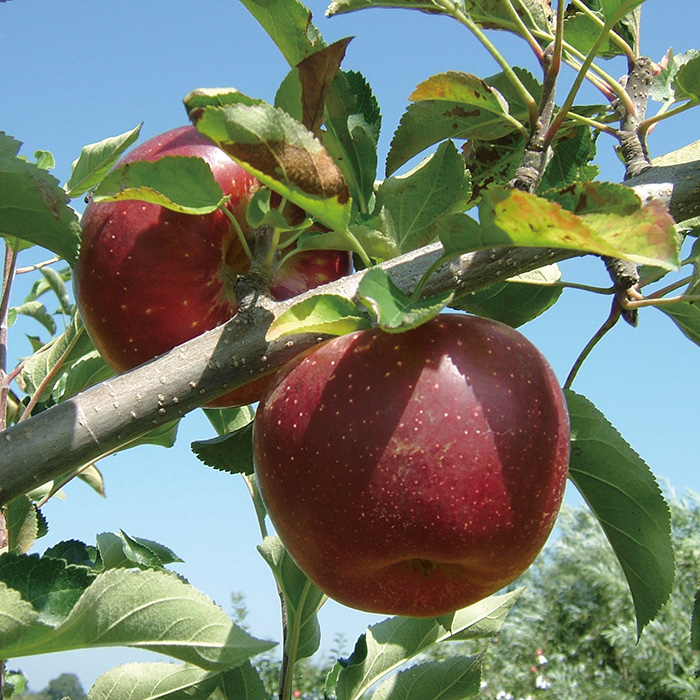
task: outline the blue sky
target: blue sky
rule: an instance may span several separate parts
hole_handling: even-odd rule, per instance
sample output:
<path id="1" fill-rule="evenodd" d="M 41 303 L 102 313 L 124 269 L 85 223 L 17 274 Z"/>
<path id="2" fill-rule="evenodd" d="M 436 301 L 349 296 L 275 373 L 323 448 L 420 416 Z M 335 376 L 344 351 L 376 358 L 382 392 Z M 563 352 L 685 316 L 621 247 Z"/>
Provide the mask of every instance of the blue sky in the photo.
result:
<path id="1" fill-rule="evenodd" d="M 123 132 L 143 121 L 143 140 L 186 122 L 182 97 L 196 87 L 230 86 L 270 102 L 288 68 L 273 44 L 237 0 L 160 0 L 115 2 L 14 0 L 0 3 L 0 87 L 2 118 L 0 128 L 26 144 L 22 152 L 31 155 L 37 148 L 52 151 L 57 163 L 54 173 L 63 183 L 83 145 Z M 197 412 L 183 421 L 177 446 L 170 450 L 144 447 L 101 462 L 109 497 L 104 501 L 79 482 L 66 488 L 66 500 L 49 503 L 45 510 L 52 530 L 38 549 L 71 537 L 93 544 L 97 533 L 122 529 L 132 535 L 155 539 L 171 547 L 186 561 L 176 570 L 228 610 L 232 591 L 245 593 L 252 633 L 265 638 L 280 639 L 277 599 L 271 576 L 255 550 L 259 537 L 247 493 L 239 480 L 203 467 L 190 452 L 189 442 L 212 435 L 207 423 Z M 643 312 L 637 330 L 621 324 L 596 348 L 573 387 L 593 400 L 656 472 L 680 493 L 687 488 L 700 491 L 696 449 L 698 396 L 697 347 L 686 341 L 662 314 L 652 309 Z M 466 31 L 445 18 L 404 11 L 373 10 L 326 20 L 324 2 L 308 2 L 327 42 L 354 34 L 344 66 L 362 72 L 373 87 L 383 111 L 382 158 L 414 86 L 431 75 L 453 68 L 487 77 L 498 69 Z M 579 352 L 607 315 L 609 300 L 569 290 L 554 310 L 522 329 L 548 357 L 562 381 Z M 658 60 L 670 45 L 677 53 L 696 47 L 700 13 L 696 0 L 679 0 L 672 5 L 661 0 L 645 2 L 644 53 Z M 10 666 L 25 669 L 35 690 L 63 671 L 76 671 L 87 688 L 102 671 L 127 660 L 152 658 L 132 651 L 108 650 L 14 660 Z M 348 650 L 367 624 L 379 619 L 329 603 L 321 614 L 326 650 L 339 632 L 346 636 Z M 697 110 L 676 121 L 659 126 L 650 139 L 652 157 L 676 149 L 697 138 Z M 595 261 L 579 261 L 565 268 L 565 277 L 607 284 L 601 264 Z M 623 173 L 604 136 L 599 142 L 604 179 L 618 180 Z M 534 67 L 520 43 L 495 35 L 511 63 Z M 18 357 L 29 350 L 18 332 L 10 352 Z M 624 73 L 623 63 L 605 66 L 614 76 Z"/>

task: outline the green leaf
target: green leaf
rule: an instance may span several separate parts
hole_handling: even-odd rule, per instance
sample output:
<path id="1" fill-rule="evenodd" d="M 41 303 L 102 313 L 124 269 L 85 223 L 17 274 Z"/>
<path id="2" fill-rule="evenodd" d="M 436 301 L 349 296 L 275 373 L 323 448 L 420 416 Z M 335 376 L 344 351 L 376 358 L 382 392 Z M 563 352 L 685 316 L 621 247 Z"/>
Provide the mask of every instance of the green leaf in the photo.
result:
<path id="1" fill-rule="evenodd" d="M 87 335 L 78 314 L 75 314 L 64 332 L 45 345 L 26 360 L 21 375 L 25 388 L 26 393 L 31 396 L 37 392 L 47 378 L 47 383 L 42 392 L 42 397 L 47 398 L 61 377 L 61 371 L 48 378 L 58 363 L 62 361 L 64 369 L 95 348 Z"/>
<path id="2" fill-rule="evenodd" d="M 106 496 L 103 477 L 101 473 L 94 464 L 93 464 L 80 470 L 76 477 L 85 483 L 97 493 L 105 499 Z"/>
<path id="3" fill-rule="evenodd" d="M 434 644 L 452 639 L 460 639 L 490 637 L 497 633 L 510 609 L 520 594 L 519 590 L 498 596 L 491 596 L 473 605 L 441 618 L 413 618 L 397 617 L 389 618 L 368 628 L 365 634 L 360 637 L 351 656 L 337 663 L 328 678 L 336 683 L 337 700 L 358 700 L 371 687 L 402 664 L 426 650 Z"/>
<path id="4" fill-rule="evenodd" d="M 386 271 L 375 267 L 367 271 L 358 286 L 357 297 L 369 310 L 376 317 L 379 327 L 388 332 L 402 332 L 418 326 L 439 314 L 445 306 L 449 304 L 454 293 L 450 291 L 429 298 L 416 301 L 411 300 L 391 279 Z"/>
<path id="5" fill-rule="evenodd" d="M 372 700 L 463 700 L 479 696 L 481 685 L 481 671 L 482 655 L 469 657 L 458 656 L 422 663 L 400 672 L 384 681 L 372 694 Z"/>
<path id="6" fill-rule="evenodd" d="M 445 141 L 434 153 L 405 175 L 389 177 L 383 181 L 377 192 L 377 208 L 385 208 L 391 216 L 396 230 L 398 248 L 402 252 L 408 252 L 431 242 L 437 237 L 433 224 L 444 215 L 465 210 L 471 196 L 470 175 L 465 169 L 464 161 L 451 141 Z"/>
<path id="7" fill-rule="evenodd" d="M 55 629 L 44 624 L 28 603 L 21 605 L 16 591 L 0 588 L 0 657 L 5 658 L 87 648 L 118 646 L 132 646 L 162 654 L 211 670 L 222 670 L 236 666 L 251 657 L 269 649 L 275 644 L 253 638 L 234 624 L 226 614 L 200 592 L 174 574 L 163 570 L 111 569 L 97 576 L 75 604 L 67 618 Z"/>
<path id="8" fill-rule="evenodd" d="M 207 700 L 214 690 L 220 678 L 220 673 L 203 670 L 194 666 L 160 662 L 152 663 L 133 663 L 115 667 L 99 677 L 88 693 L 87 700 L 114 700 L 118 698 L 129 698 L 129 700 Z"/>
<path id="9" fill-rule="evenodd" d="M 25 301 L 32 301 L 37 299 L 48 292 L 52 291 L 58 296 L 62 309 L 66 310 L 70 306 L 63 307 L 64 300 L 69 302 L 69 296 L 66 285 L 71 279 L 72 274 L 70 267 L 65 267 L 59 270 L 53 270 L 53 268 L 42 268 L 42 276 L 35 280 L 29 292 L 25 297 Z M 51 269 L 52 273 L 43 274 L 44 269 Z"/>
<path id="10" fill-rule="evenodd" d="M 656 306 L 656 308 L 672 319 L 676 325 L 686 337 L 696 344 L 700 346 L 700 309 L 696 303 L 692 301 L 681 300 L 671 305 Z"/>
<path id="11" fill-rule="evenodd" d="M 330 229 L 346 229 L 350 219 L 351 203 L 347 186 L 340 170 L 318 139 L 301 124 L 284 111 L 268 105 L 253 105 L 235 104 L 224 106 L 190 110 L 190 116 L 195 126 L 265 185 L 298 206 Z"/>
<path id="12" fill-rule="evenodd" d="M 219 689 L 223 696 L 223 700 L 270 700 L 259 674 L 249 661 L 244 663 L 222 674 Z"/>
<path id="13" fill-rule="evenodd" d="M 675 97 L 679 100 L 689 99 L 695 102 L 700 101 L 700 53 L 696 52 L 687 62 L 680 66 L 675 77 L 674 86 Z"/>
<path id="14" fill-rule="evenodd" d="M 675 567 L 671 533 L 669 508 L 649 467 L 631 448 L 597 408 L 587 398 L 568 390 L 566 394 L 571 420 L 571 450 L 570 477 L 598 519 L 619 561 L 628 582 L 635 606 L 638 635 L 653 620 L 670 595 L 673 584 Z"/>
<path id="15" fill-rule="evenodd" d="M 485 192 L 479 207 L 481 226 L 465 214 L 448 215 L 438 222 L 440 239 L 447 252 L 454 255 L 483 248 L 507 246 L 558 247 L 626 259 L 667 269 L 677 269 L 679 262 L 679 240 L 672 219 L 665 208 L 655 200 L 642 204 L 633 191 L 620 185 L 588 182 L 576 183 L 557 195 L 557 202 L 513 189 L 492 188 Z"/>
<path id="16" fill-rule="evenodd" d="M 377 214 L 367 219 L 358 218 L 358 223 L 350 226 L 350 231 L 365 251 L 369 257 L 376 261 L 384 261 L 395 257 L 400 253 L 396 242 L 397 238 L 395 226 L 390 213 L 383 207 Z"/>
<path id="17" fill-rule="evenodd" d="M 44 170 L 49 170 L 55 168 L 55 160 L 53 156 L 49 151 L 43 150 L 37 150 L 34 154 L 36 165 L 40 168 Z"/>
<path id="18" fill-rule="evenodd" d="M 250 474 L 254 473 L 252 440 L 253 424 L 252 419 L 248 424 L 229 433 L 206 440 L 193 441 L 190 447 L 199 460 L 206 465 L 218 470 L 227 472 L 232 474 L 237 473 Z"/>
<path id="19" fill-rule="evenodd" d="M 42 267 L 41 273 L 49 289 L 54 293 L 60 304 L 60 311 L 65 314 L 69 315 L 73 312 L 73 308 L 72 304 L 66 283 L 66 279 L 63 273 L 55 270 L 50 267 Z"/>
<path id="20" fill-rule="evenodd" d="M 579 216 L 587 227 L 616 249 L 618 257 L 625 257 L 643 265 L 653 265 L 668 269 L 676 269 L 680 266 L 679 252 L 680 242 L 675 230 L 675 223 L 663 205 L 655 200 L 642 204 L 638 196 L 631 189 L 615 183 L 578 182 L 556 194 L 547 193 L 546 197 L 559 204 L 565 209 Z"/>
<path id="21" fill-rule="evenodd" d="M 38 322 L 52 335 L 56 332 L 56 322 L 52 316 L 41 302 L 37 301 L 27 301 L 20 305 L 11 309 L 8 318 L 10 325 L 13 325 L 18 315 L 24 315 L 32 318 Z"/>
<path id="22" fill-rule="evenodd" d="M 511 108 L 499 89 L 490 83 L 496 82 L 501 87 L 500 75 L 485 80 L 471 74 L 452 71 L 434 76 L 419 84 L 409 98 L 411 102 L 403 116 L 392 140 L 386 164 L 386 171 L 388 175 L 426 148 L 445 139 L 452 138 L 492 142 L 518 130 L 518 121 L 527 121 L 528 114 L 524 106 L 515 105 Z M 532 90 L 540 90 L 535 83 Z M 523 71 L 524 78 L 530 75 Z"/>
<path id="23" fill-rule="evenodd" d="M 95 202 L 103 201 L 138 200 L 153 203 L 178 212 L 197 215 L 210 213 L 218 208 L 223 201 L 223 193 L 208 164 L 202 158 L 185 156 L 165 156 L 155 161 L 138 161 L 127 163 L 110 172 L 101 182 L 96 189 L 93 196 Z"/>
<path id="24" fill-rule="evenodd" d="M 61 559 L 70 564 L 74 564 L 93 568 L 97 555 L 97 550 L 93 547 L 89 547 L 82 542 L 75 540 L 68 540 L 62 541 L 47 549 L 42 556 L 45 558 L 52 558 Z"/>
<path id="25" fill-rule="evenodd" d="M 84 146 L 77 160 L 73 162 L 70 176 L 65 186 L 68 197 L 73 198 L 96 186 L 120 157 L 138 138 L 142 125 L 140 124 L 131 130 L 114 137 L 107 138 L 99 142 Z"/>
<path id="26" fill-rule="evenodd" d="M 0 647 L 4 647 L 15 643 L 23 635 L 24 631 L 37 623 L 38 613 L 29 602 L 25 601 L 17 590 L 12 589 L 0 580 Z"/>
<path id="27" fill-rule="evenodd" d="M 65 192 L 59 185 L 58 180 L 36 164 L 30 163 L 17 155 L 22 143 L 0 131 L 0 236 L 14 238 L 26 243 L 39 245 L 62 257 L 72 265 L 76 260 L 80 241 L 80 227 L 77 213 L 69 206 Z"/>
<path id="28" fill-rule="evenodd" d="M 219 436 L 224 435 L 228 433 L 233 432 L 245 426 L 251 422 L 255 414 L 253 409 L 249 406 L 242 406 L 242 407 L 219 409 L 204 409 L 204 414 L 210 422 Z"/>
<path id="29" fill-rule="evenodd" d="M 374 189 L 378 165 L 377 147 L 381 126 L 381 115 L 378 103 L 368 83 L 360 73 L 341 71 L 335 78 L 327 95 L 325 119 L 327 130 L 322 136 L 323 144 L 339 166 L 347 182 L 352 196 L 361 212 L 367 212 Z"/>
<path id="30" fill-rule="evenodd" d="M 312 13 L 299 0 L 241 0 L 242 4 L 247 8 L 274 41 L 290 65 L 295 66 L 307 56 L 326 46 L 318 30 L 312 22 Z"/>
<path id="31" fill-rule="evenodd" d="M 296 659 L 309 658 L 319 649 L 321 635 L 317 612 L 326 596 L 311 582 L 291 558 L 278 536 L 265 538 L 258 548 L 263 558 L 271 569 L 287 602 L 288 628 L 286 646 L 293 644 L 296 636 Z"/>
<path id="32" fill-rule="evenodd" d="M 87 388 L 114 376 L 114 370 L 108 366 L 97 350 L 91 350 L 75 360 L 66 370 L 54 393 L 54 399 L 58 402 L 68 399 Z"/>
<path id="33" fill-rule="evenodd" d="M 595 140 L 590 129 L 582 125 L 564 133 L 560 132 L 560 137 L 554 144 L 552 157 L 546 169 L 538 188 L 540 192 L 550 189 L 561 189 L 578 181 L 588 181 L 594 179 L 598 171 L 597 166 L 590 165 L 596 154 Z"/>
<path id="34" fill-rule="evenodd" d="M 87 568 L 68 564 L 61 559 L 41 558 L 37 555 L 18 555 L 11 552 L 0 556 L 0 582 L 18 592 L 24 601 L 30 603 L 36 612 L 38 622 L 55 628 L 66 620 L 75 604 L 94 579 L 94 574 Z"/>
<path id="35" fill-rule="evenodd" d="M 695 50 L 690 50 L 680 54 L 674 54 L 673 49 L 669 48 L 666 55 L 658 64 L 659 70 L 653 78 L 650 93 L 650 97 L 656 101 L 673 103 L 672 102 L 683 99 L 676 95 L 676 90 L 683 90 L 680 86 L 676 84 L 676 77 L 680 68 L 690 61 L 700 56 L 699 52 Z"/>
<path id="36" fill-rule="evenodd" d="M 331 335 L 340 335 L 370 327 L 369 321 L 354 302 L 338 295 L 324 294 L 311 297 L 295 304 L 284 312 L 272 322 L 267 332 L 266 338 L 269 342 L 285 335 L 307 332 Z"/>
<path id="37" fill-rule="evenodd" d="M 26 496 L 22 496 L 10 502 L 6 507 L 4 513 L 7 536 L 7 548 L 9 552 L 25 553 L 30 550 L 39 535 L 39 522 L 40 514 L 37 506 Z"/>
<path id="38" fill-rule="evenodd" d="M 140 538 L 131 537 L 121 530 L 117 533 L 102 533 L 97 536 L 97 543 L 99 558 L 96 564 L 96 568 L 102 570 L 117 568 L 139 568 L 143 569 L 152 568 L 161 569 L 169 564 L 183 561 L 171 550 L 156 542 Z"/>
<path id="39" fill-rule="evenodd" d="M 466 166 L 472 177 L 472 184 L 475 194 L 475 204 L 481 192 L 487 187 L 495 185 L 505 186 L 513 179 L 524 155 L 526 143 L 519 132 L 512 132 L 504 137 L 491 141 L 471 140 L 466 143 L 462 149 L 462 155 Z"/>
<path id="40" fill-rule="evenodd" d="M 571 46 L 583 54 L 588 54 L 601 33 L 602 25 L 595 21 L 583 12 L 574 10 L 573 12 L 568 12 L 564 24 L 564 40 Z M 602 0 L 602 2 L 588 0 L 587 4 L 591 9 L 600 22 L 605 22 L 620 5 L 620 0 Z M 623 50 L 609 35 L 595 55 L 605 58 L 610 58 L 620 55 L 625 55 Z M 627 22 L 621 21 L 614 27 L 614 31 L 634 49 L 636 45 L 635 37 Z"/>
<path id="41" fill-rule="evenodd" d="M 440 636 L 438 641 L 459 641 L 481 639 L 489 639 L 498 633 L 512 607 L 523 592 L 524 588 L 517 588 L 507 593 L 488 597 L 472 605 L 438 617 L 437 622 L 446 631 L 447 636 Z"/>
<path id="42" fill-rule="evenodd" d="M 544 267 L 470 293 L 460 297 L 450 304 L 451 308 L 461 309 L 470 313 L 500 321 L 515 328 L 534 319 L 554 305 L 561 295 L 563 288 L 559 286 L 552 286 L 552 282 L 559 282 L 561 275 L 558 265 L 549 265 Z"/>
<path id="43" fill-rule="evenodd" d="M 180 419 L 177 419 L 149 431 L 119 449 L 130 449 L 136 446 L 145 444 L 158 446 L 166 448 L 171 448 L 176 442 L 178 428 Z"/>
<path id="44" fill-rule="evenodd" d="M 249 105 L 261 105 L 266 103 L 263 100 L 251 97 L 233 88 L 201 88 L 192 91 L 185 97 L 183 101 L 188 114 L 193 110 L 202 109 L 209 107 L 220 107 L 228 105 L 240 104 Z"/>
<path id="45" fill-rule="evenodd" d="M 15 693 L 20 695 L 27 691 L 27 678 L 23 675 L 22 671 L 9 671 L 6 666 L 3 670 L 3 688 L 6 698 L 10 697 Z"/>
<path id="46" fill-rule="evenodd" d="M 295 251 L 308 250 L 344 250 L 353 252 L 357 252 L 357 244 L 346 232 L 341 230 L 335 231 L 319 231 L 314 229 L 310 229 L 301 234 L 297 241 Z M 350 230 L 354 228 L 351 225 Z"/>
<path id="47" fill-rule="evenodd" d="M 302 89 L 298 72 L 296 68 L 292 68 L 287 74 L 280 84 L 275 94 L 274 106 L 283 110 L 299 122 L 303 121 L 302 98 Z"/>

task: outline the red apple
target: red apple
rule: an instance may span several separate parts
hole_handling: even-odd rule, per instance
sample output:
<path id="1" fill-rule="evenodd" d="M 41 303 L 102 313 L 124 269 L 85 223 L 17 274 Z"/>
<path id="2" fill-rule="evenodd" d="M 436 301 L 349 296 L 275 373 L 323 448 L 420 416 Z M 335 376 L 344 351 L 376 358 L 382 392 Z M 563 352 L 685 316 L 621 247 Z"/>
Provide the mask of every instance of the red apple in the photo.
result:
<path id="1" fill-rule="evenodd" d="M 274 527 L 299 567 L 330 597 L 351 607 L 376 613 L 434 617 L 467 606 L 501 589 L 524 572 L 544 545 L 560 508 L 568 469 L 569 427 L 567 408 L 555 374 L 538 350 L 516 330 L 489 319 L 446 313 L 406 333 L 389 334 L 375 328 L 336 338 L 291 361 L 277 374 L 259 406 L 254 425 L 254 450 L 258 483 Z"/>
<path id="2" fill-rule="evenodd" d="M 234 287 L 238 275 L 248 272 L 249 263 L 231 222 L 222 210 L 200 216 L 177 213 L 155 204 L 130 200 L 117 202 L 90 202 L 82 218 L 83 240 L 74 275 L 77 301 L 87 329 L 95 345 L 108 363 L 118 372 L 130 369 L 230 319 L 238 310 Z M 245 231 L 245 211 L 251 195 L 259 186 L 259 182 L 192 126 L 185 126 L 167 132 L 144 143 L 125 156 L 119 164 L 141 160 L 154 161 L 166 155 L 198 156 L 207 162 L 224 193 L 231 197 L 227 205 Z M 311 251 L 298 254 L 276 272 L 272 291 L 280 300 L 347 274 L 350 270 L 350 255 L 337 251 Z M 256 401 L 271 378 L 263 378 L 210 403 L 216 406 L 242 405 Z"/>

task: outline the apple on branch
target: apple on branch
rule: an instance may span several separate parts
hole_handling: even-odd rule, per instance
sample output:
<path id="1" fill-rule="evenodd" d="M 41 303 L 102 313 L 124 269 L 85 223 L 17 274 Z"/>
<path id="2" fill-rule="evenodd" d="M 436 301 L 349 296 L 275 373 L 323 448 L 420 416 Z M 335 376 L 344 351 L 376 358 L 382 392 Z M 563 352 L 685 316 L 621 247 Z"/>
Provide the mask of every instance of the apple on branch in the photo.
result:
<path id="1" fill-rule="evenodd" d="M 411 330 L 396 334 L 377 329 L 363 330 L 334 339 L 291 361 L 276 376 L 257 410 L 254 427 L 254 451 L 259 489 L 277 533 L 301 569 L 328 596 L 351 607 L 377 613 L 420 617 L 441 615 L 472 604 L 506 586 L 527 569 L 545 543 L 559 511 L 567 475 L 570 431 L 566 404 L 555 375 L 541 353 L 517 331 L 498 322 L 468 315 L 443 314 Z"/>
<path id="2" fill-rule="evenodd" d="M 83 239 L 74 277 L 77 302 L 90 337 L 106 361 L 117 371 L 126 371 L 232 318 L 239 308 L 234 288 L 238 279 L 249 271 L 250 261 L 233 220 L 220 208 L 204 215 L 181 213 L 151 202 L 127 200 L 119 201 L 90 201 L 82 218 Z M 205 160 L 228 201 L 225 205 L 246 237 L 252 234 L 245 220 L 248 203 L 260 186 L 257 180 L 192 126 L 183 126 L 159 135 L 129 152 L 118 165 L 143 161 L 154 162 L 166 156 L 194 156 Z M 350 273 L 352 260 L 347 252 L 321 250 L 296 253 L 274 273 L 270 292 L 280 301 Z M 270 379 L 264 376 L 208 404 L 216 407 L 248 404 L 257 401 Z"/>

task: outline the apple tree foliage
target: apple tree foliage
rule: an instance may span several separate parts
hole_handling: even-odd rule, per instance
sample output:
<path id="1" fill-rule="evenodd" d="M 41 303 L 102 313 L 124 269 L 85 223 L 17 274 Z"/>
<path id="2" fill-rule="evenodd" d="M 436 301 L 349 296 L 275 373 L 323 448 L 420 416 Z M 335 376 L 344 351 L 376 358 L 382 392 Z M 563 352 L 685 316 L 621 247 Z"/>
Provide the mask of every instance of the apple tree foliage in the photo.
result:
<path id="1" fill-rule="evenodd" d="M 5 242 L 4 278 L 0 303 L 0 403 L 0 659 L 101 646 L 132 646 L 165 654 L 181 663 L 131 664 L 106 673 L 91 688 L 88 698 L 267 698 L 254 661 L 275 643 L 255 638 L 193 587 L 166 569 L 178 556 L 166 546 L 122 532 L 100 536 L 95 544 L 67 541 L 38 554 L 33 551 L 48 527 L 40 507 L 66 483 L 77 477 L 102 490 L 98 458 L 145 442 L 172 446 L 178 417 L 205 404 L 225 383 L 243 385 L 254 371 L 279 367 L 289 355 L 324 338 L 375 325 L 394 333 L 414 327 L 450 307 L 521 325 L 552 308 L 565 285 L 556 262 L 581 255 L 602 257 L 611 274 L 611 287 L 587 289 L 612 298 L 612 312 L 565 382 L 572 429 L 570 477 L 599 522 L 626 580 L 636 613 L 636 637 L 659 615 L 671 592 L 675 573 L 669 509 L 651 470 L 593 404 L 571 388 L 578 369 L 601 336 L 620 319 L 634 324 L 639 310 L 652 305 L 668 315 L 691 342 L 700 343 L 696 230 L 700 173 L 697 149 L 691 146 L 650 163 L 645 140 L 654 124 L 700 103 L 700 55 L 694 51 L 646 59 L 638 40 L 644 0 L 575 0 L 552 7 L 548 0 L 335 0 L 328 9 L 329 16 L 379 6 L 413 9 L 452 18 L 478 39 L 497 64 L 499 72 L 485 78 L 455 70 L 426 78 L 413 90 L 381 169 L 377 149 L 382 112 L 365 77 L 343 64 L 348 39 L 326 45 L 307 8 L 296 0 L 242 0 L 290 64 L 272 104 L 233 89 L 195 90 L 183 99 L 191 123 L 266 185 L 247 211 L 261 246 L 274 247 L 285 224 L 270 192 L 306 211 L 307 221 L 293 231 L 298 250 L 333 248 L 352 251 L 358 273 L 289 303 L 263 302 L 229 324 L 238 337 L 235 349 L 212 333 L 185 344 L 194 363 L 167 356 L 115 379 L 93 347 L 70 298 L 69 281 L 80 243 L 80 221 L 70 201 L 88 195 L 98 199 L 137 198 L 196 215 L 222 206 L 219 186 L 191 159 L 173 158 L 166 164 L 114 170 L 116 161 L 138 138 L 140 128 L 84 147 L 64 185 L 49 174 L 54 158 L 42 151 L 27 159 L 16 137 L 0 132 L 0 230 Z M 366 630 L 350 657 L 335 663 L 321 692 L 337 700 L 477 697 L 487 643 L 499 630 L 519 594 L 513 590 L 437 619 L 390 618 Z M 192 444 L 203 464 L 241 476 L 248 484 L 263 539 L 259 548 L 282 592 L 284 627 L 280 698 L 292 698 L 295 663 L 318 650 L 321 632 L 316 614 L 324 599 L 267 529 L 265 514 L 252 474 L 251 408 L 206 411 L 219 437 Z M 6 367 L 8 329 L 20 315 L 32 317 L 52 339 L 30 338 L 33 352 L 14 368 Z M 593 161 L 600 132 L 616 138 L 627 172 L 625 184 L 598 181 Z M 497 47 L 503 32 L 517 36 L 542 68 L 538 75 L 508 63 Z M 421 660 L 436 644 L 465 639 L 482 640 L 475 652 Z M 22 272 L 37 279 L 26 299 L 11 302 L 12 280 Z M 19 266 L 23 248 L 45 248 L 50 259 L 29 269 Z M 618 81 L 605 72 L 606 59 L 624 56 L 629 75 Z M 598 89 L 600 103 L 582 104 L 577 96 L 584 80 Z M 163 402 L 161 392 L 167 377 L 174 401 Z M 3 691 L 9 697 L 13 684 L 9 673 Z M 90 424 L 87 409 L 104 417 Z M 571 80 L 557 91 L 560 73 Z M 128 404 L 137 385 L 139 404 Z M 651 101 L 661 106 L 646 117 Z"/>
<path id="2" fill-rule="evenodd" d="M 669 500 L 674 548 L 678 574 L 669 600 L 637 642 L 634 633 L 634 619 L 626 583 L 603 531 L 590 510 L 583 506 L 563 509 L 560 516 L 560 535 L 519 581 L 524 590 L 508 621 L 491 643 L 491 649 L 485 658 L 482 697 L 488 700 L 507 697 L 520 698 L 587 700 L 648 700 L 662 697 L 671 700 L 690 700 L 698 696 L 700 681 L 697 674 L 697 654 L 688 640 L 697 585 L 700 512 L 697 494 L 690 493 L 681 498 L 671 495 Z M 441 655 L 455 653 L 446 645 L 434 649 Z M 457 641 L 452 647 L 467 646 Z"/>

